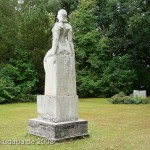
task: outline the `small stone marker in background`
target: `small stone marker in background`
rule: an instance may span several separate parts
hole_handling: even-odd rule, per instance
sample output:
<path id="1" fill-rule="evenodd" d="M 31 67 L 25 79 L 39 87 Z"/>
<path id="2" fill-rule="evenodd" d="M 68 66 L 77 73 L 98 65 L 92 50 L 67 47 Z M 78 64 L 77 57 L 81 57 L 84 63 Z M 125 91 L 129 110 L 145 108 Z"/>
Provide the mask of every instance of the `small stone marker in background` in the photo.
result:
<path id="1" fill-rule="evenodd" d="M 146 90 L 134 90 L 133 92 L 133 96 L 136 97 L 146 98 Z"/>

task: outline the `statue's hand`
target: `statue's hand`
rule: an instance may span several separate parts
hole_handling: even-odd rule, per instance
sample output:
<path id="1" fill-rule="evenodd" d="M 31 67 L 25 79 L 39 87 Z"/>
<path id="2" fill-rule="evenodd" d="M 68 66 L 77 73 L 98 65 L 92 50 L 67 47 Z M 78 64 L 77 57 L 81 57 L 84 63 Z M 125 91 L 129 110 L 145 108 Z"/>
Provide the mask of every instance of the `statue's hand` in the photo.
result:
<path id="1" fill-rule="evenodd" d="M 50 49 L 46 54 L 44 58 L 44 62 L 46 62 L 47 58 L 52 56 L 56 55 L 56 51 L 55 51 L 52 49 Z"/>
<path id="2" fill-rule="evenodd" d="M 56 54 L 56 51 L 52 49 L 51 49 L 47 52 L 46 57 L 50 57 Z"/>

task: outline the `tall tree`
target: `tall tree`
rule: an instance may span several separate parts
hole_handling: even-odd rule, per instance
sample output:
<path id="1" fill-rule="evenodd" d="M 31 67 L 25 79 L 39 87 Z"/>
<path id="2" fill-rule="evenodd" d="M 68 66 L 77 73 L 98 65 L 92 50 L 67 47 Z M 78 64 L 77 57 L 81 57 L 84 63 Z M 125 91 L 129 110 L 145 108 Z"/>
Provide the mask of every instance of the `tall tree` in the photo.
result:
<path id="1" fill-rule="evenodd" d="M 15 8 L 14 1 L 12 1 L 0 0 L 0 64 L 5 62 L 8 61 L 13 52 L 13 50 L 15 46 L 17 32 L 17 28 L 16 19 L 15 12 L 16 14 Z"/>
<path id="2" fill-rule="evenodd" d="M 150 1 L 148 0 L 142 1 L 144 0 L 133 0 L 135 1 L 129 0 L 125 1 L 121 0 L 112 0 L 114 1 L 106 0 L 105 2 L 102 0 L 97 0 L 97 7 L 96 14 L 98 17 L 98 28 L 100 29 L 100 33 L 103 33 L 104 37 L 108 37 L 108 46 L 111 47 L 113 55 L 117 57 L 121 57 L 125 55 L 128 55 L 130 59 L 130 67 L 135 70 L 135 74 L 137 75 L 137 79 L 133 82 L 134 87 L 132 88 L 137 89 L 144 89 L 148 91 L 149 94 L 150 92 L 150 75 L 149 77 L 150 71 L 149 63 L 150 61 L 150 42 L 149 44 L 150 38 L 150 29 L 149 25 L 150 11 Z"/>
<path id="3" fill-rule="evenodd" d="M 117 55 L 112 47 L 111 40 L 111 34 L 119 35 L 118 33 L 123 34 L 124 30 L 120 33 L 120 31 L 112 30 L 113 26 L 109 26 L 113 23 L 112 20 L 112 10 L 116 9 L 116 3 L 110 1 L 104 2 L 106 1 L 101 1 L 102 7 L 96 5 L 96 1 L 88 0 L 89 1 L 81 0 L 78 9 L 73 13 L 72 13 L 70 18 L 74 28 L 75 32 L 74 36 L 75 40 L 76 59 L 77 61 L 76 67 L 77 69 L 77 82 L 78 92 L 79 96 L 85 97 L 106 96 L 110 96 L 122 90 L 126 93 L 131 93 L 132 89 L 133 82 L 136 77 L 134 70 L 130 66 L 130 55 Z M 107 9 L 107 14 L 106 12 Z M 119 21 L 119 16 L 118 19 Z"/>
<path id="4" fill-rule="evenodd" d="M 22 13 L 20 26 L 21 38 L 23 45 L 23 47 L 30 51 L 33 59 L 33 62 L 36 68 L 37 72 L 38 72 L 37 77 L 39 81 L 37 87 L 38 85 L 38 92 L 39 92 L 43 93 L 44 85 L 44 78 L 43 59 L 45 54 L 51 46 L 51 37 L 52 39 L 51 33 L 52 27 L 54 23 L 54 19 L 53 14 L 47 12 L 45 6 L 44 2 L 39 2 L 31 9 L 25 8 Z"/>

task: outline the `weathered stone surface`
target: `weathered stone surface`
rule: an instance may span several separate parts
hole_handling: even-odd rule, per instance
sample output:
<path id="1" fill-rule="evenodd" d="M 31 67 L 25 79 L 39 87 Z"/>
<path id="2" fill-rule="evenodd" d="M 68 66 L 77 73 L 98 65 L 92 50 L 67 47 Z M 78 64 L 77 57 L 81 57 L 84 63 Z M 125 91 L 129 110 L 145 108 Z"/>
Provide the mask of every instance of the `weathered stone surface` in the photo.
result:
<path id="1" fill-rule="evenodd" d="M 146 98 L 146 90 L 134 90 L 133 92 L 133 96 L 136 97 Z"/>
<path id="2" fill-rule="evenodd" d="M 54 123 L 41 120 L 37 119 L 30 119 L 28 123 L 28 133 L 38 136 L 47 138 L 47 139 L 55 141 L 59 141 L 71 138 L 79 137 L 83 136 L 87 136 L 88 134 L 88 122 L 85 120 L 70 121 L 68 122 Z"/>
<path id="3" fill-rule="evenodd" d="M 71 25 L 67 22 L 67 14 L 66 10 L 62 9 L 58 12 L 58 13 L 57 17 L 59 21 L 55 23 L 55 24 L 52 30 L 53 36 L 52 48 L 47 52 L 44 58 L 45 79 L 45 95 L 58 96 L 65 96 L 76 95 L 76 86 L 75 67 L 74 47 L 72 37 L 72 29 Z"/>
<path id="4" fill-rule="evenodd" d="M 67 96 L 76 95 L 76 83 L 75 68 L 75 64 L 74 57 L 66 55 L 56 55 L 54 56 L 53 56 L 46 58 L 45 63 L 44 61 L 45 67 L 45 95 L 60 96 Z"/>
<path id="5" fill-rule="evenodd" d="M 78 96 L 54 96 L 40 95 L 38 96 L 37 97 L 37 106 L 38 118 L 42 120 L 53 122 L 61 122 L 77 120 L 78 118 Z"/>

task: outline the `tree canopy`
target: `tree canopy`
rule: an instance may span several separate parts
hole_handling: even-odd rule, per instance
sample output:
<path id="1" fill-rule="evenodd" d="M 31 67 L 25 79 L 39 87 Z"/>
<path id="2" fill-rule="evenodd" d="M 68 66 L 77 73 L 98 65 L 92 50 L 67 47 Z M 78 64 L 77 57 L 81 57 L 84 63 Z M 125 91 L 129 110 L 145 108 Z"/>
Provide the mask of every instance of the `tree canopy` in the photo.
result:
<path id="1" fill-rule="evenodd" d="M 44 89 L 44 79 L 43 58 L 45 54 L 51 47 L 51 43 L 52 35 L 51 31 L 56 19 L 57 12 L 60 8 L 64 8 L 68 11 L 69 17 L 68 21 L 72 24 L 74 32 L 74 41 L 76 57 L 77 87 L 78 95 L 81 97 L 108 97 L 113 95 L 122 91 L 130 95 L 134 89 L 145 90 L 150 94 L 150 11 L 150 0 L 97 0 L 25 0 L 20 1 L 16 0 L 8 1 L 4 0 L 0 0 L 0 88 L 0 103 L 18 101 L 29 101 L 29 95 L 40 93 L 42 94 Z"/>

